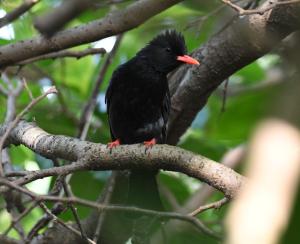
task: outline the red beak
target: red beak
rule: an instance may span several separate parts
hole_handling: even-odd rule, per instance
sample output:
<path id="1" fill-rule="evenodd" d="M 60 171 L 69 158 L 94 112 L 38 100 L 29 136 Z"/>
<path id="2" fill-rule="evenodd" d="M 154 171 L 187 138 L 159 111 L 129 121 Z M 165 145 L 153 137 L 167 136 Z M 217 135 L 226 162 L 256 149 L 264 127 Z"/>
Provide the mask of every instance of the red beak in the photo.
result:
<path id="1" fill-rule="evenodd" d="M 187 55 L 183 55 L 185 56 L 177 56 L 177 60 L 180 61 L 187 63 L 187 64 L 200 65 L 199 61 L 198 61 L 195 59 Z"/>

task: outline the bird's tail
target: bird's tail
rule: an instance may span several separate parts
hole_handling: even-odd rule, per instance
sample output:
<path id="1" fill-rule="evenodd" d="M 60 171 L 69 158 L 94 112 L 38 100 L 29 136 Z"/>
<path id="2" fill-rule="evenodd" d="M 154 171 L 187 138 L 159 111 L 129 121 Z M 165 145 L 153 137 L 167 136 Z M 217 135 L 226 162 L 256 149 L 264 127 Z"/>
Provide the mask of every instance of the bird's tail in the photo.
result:
<path id="1" fill-rule="evenodd" d="M 148 171 L 134 170 L 130 172 L 129 180 L 128 205 L 137 207 L 145 209 L 149 209 L 159 211 L 165 211 L 161 201 L 158 189 L 158 185 L 156 179 L 157 171 Z M 150 216 L 146 216 L 142 214 L 133 214 L 129 214 L 132 222 L 131 242 L 135 244 L 149 244 L 151 235 L 156 229 L 160 228 L 160 223 L 156 217 Z"/>
<path id="2" fill-rule="evenodd" d="M 156 179 L 157 171 L 134 170 L 130 172 L 129 182 L 128 205 L 134 206 L 146 209 L 156 210 L 159 211 L 163 211 L 164 209 L 163 205 L 161 201 L 160 196 L 158 189 L 158 185 Z"/>

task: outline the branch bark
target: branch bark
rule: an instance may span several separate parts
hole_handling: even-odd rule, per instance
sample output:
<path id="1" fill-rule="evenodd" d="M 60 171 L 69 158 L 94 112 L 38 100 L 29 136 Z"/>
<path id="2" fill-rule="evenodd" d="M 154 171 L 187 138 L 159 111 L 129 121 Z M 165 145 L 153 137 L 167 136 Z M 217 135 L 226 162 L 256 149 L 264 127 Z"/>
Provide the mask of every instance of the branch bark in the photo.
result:
<path id="1" fill-rule="evenodd" d="M 141 0 L 130 5 L 125 9 L 112 12 L 102 19 L 91 22 L 85 25 L 78 26 L 64 31 L 59 32 L 51 38 L 47 39 L 43 37 L 36 37 L 32 39 L 24 40 L 11 44 L 0 47 L 0 68 L 2 68 L 33 57 L 47 53 L 53 52 L 79 45 L 96 41 L 106 37 L 112 36 L 134 28 L 140 25 L 153 16 L 159 13 L 173 5 L 181 1 L 182 0 Z"/>
<path id="2" fill-rule="evenodd" d="M 70 58 L 74 58 L 79 59 L 88 55 L 100 54 L 103 55 L 107 52 L 106 51 L 104 48 L 90 48 L 80 51 L 76 51 L 64 50 L 57 52 L 47 54 L 31 58 L 15 64 L 18 65 L 24 65 L 39 61 L 47 59 L 65 58 L 69 57 Z"/>
<path id="3" fill-rule="evenodd" d="M 225 80 L 234 73 L 267 53 L 279 44 L 281 40 L 294 31 L 299 29 L 300 25 L 300 4 L 294 4 L 290 5 L 279 5 L 261 15 L 250 15 L 239 19 L 226 29 L 213 37 L 205 44 L 200 48 L 193 52 L 193 56 L 201 61 L 201 65 L 196 67 L 190 68 L 184 65 L 171 75 L 169 79 L 170 89 L 172 96 L 172 109 L 168 129 L 168 143 L 173 145 L 178 143 L 180 137 L 190 125 L 198 112 L 203 108 L 212 92 Z M 273 1 L 267 1 L 263 8 L 268 7 Z"/>
<path id="4" fill-rule="evenodd" d="M 203 181 L 224 193 L 226 197 L 230 198 L 234 197 L 245 181 L 244 177 L 227 167 L 204 157 L 173 146 L 165 145 L 158 145 L 153 147 L 149 154 L 145 154 L 144 146 L 138 145 L 126 145 L 115 148 L 112 152 L 104 145 L 88 142 L 65 136 L 49 134 L 32 123 L 21 121 L 11 132 L 6 141 L 5 145 L 13 144 L 17 145 L 22 144 L 39 154 L 48 158 L 60 158 L 76 162 L 70 165 L 35 171 L 31 172 L 25 176 L 13 182 L 22 185 L 32 181 L 52 175 L 65 175 L 73 172 L 85 170 L 114 170 L 137 169 L 160 169 L 180 172 Z M 0 128 L 0 135 L 3 135 L 10 124 L 3 124 Z M 7 190 L 2 187 L 1 192 Z"/>

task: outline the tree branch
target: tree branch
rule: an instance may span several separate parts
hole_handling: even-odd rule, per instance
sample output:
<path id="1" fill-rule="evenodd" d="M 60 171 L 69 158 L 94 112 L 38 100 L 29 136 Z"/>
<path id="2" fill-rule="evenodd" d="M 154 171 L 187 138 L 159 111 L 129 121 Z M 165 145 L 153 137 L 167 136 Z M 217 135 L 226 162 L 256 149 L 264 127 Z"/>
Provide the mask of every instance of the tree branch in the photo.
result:
<path id="1" fill-rule="evenodd" d="M 163 212 L 152 210 L 144 209 L 136 207 L 128 206 L 121 206 L 100 204 L 95 202 L 75 197 L 69 197 L 69 198 L 53 196 L 43 195 L 38 195 L 22 187 L 21 187 L 14 183 L 6 180 L 0 177 L 0 184 L 5 185 L 12 189 L 16 190 L 25 194 L 31 197 L 35 201 L 43 206 L 46 206 L 42 202 L 46 201 L 53 202 L 57 202 L 77 204 L 97 209 L 99 211 L 106 211 L 129 212 L 134 212 L 152 216 L 156 216 L 159 220 L 172 219 L 176 219 L 186 221 L 194 225 L 201 231 L 215 238 L 220 239 L 220 237 L 210 230 L 198 219 L 193 217 L 194 216 L 187 215 L 171 212 Z M 51 218 L 58 218 L 47 209 L 46 213 L 51 214 Z M 61 220 L 59 224 L 63 224 L 67 229 L 66 224 L 64 224 Z M 80 232 L 77 232 L 76 235 L 80 235 Z M 76 231 L 72 227 L 72 232 Z"/>
<path id="2" fill-rule="evenodd" d="M 71 137 L 49 134 L 33 124 L 25 121 L 20 121 L 18 125 L 12 130 L 6 141 L 5 145 L 13 144 L 17 145 L 22 144 L 39 154 L 48 158 L 60 158 L 76 162 L 70 165 L 35 171 L 31 172 L 25 176 L 20 178 L 14 182 L 18 184 L 25 184 L 32 181 L 52 175 L 63 175 L 78 171 L 87 170 L 114 170 L 137 169 L 160 169 L 181 172 L 203 181 L 221 191 L 229 198 L 234 197 L 245 181 L 244 177 L 240 175 L 231 169 L 204 157 L 173 146 L 165 145 L 155 145 L 147 155 L 142 145 L 126 145 L 115 148 L 112 152 L 104 145 L 79 140 Z M 0 128 L 0 135 L 3 135 L 7 128 L 11 124 L 3 124 Z M 2 192 L 7 189 L 1 189 Z"/>
<path id="3" fill-rule="evenodd" d="M 88 55 L 101 54 L 103 54 L 102 55 L 106 53 L 106 50 L 103 48 L 90 48 L 80 51 L 76 51 L 64 50 L 47 54 L 31 58 L 15 64 L 16 65 L 24 65 L 35 62 L 43 60 L 48 59 L 65 58 L 70 57 L 74 58 L 79 59 Z"/>
<path id="4" fill-rule="evenodd" d="M 12 22 L 31 9 L 34 5 L 40 1 L 41 0 L 25 0 L 21 5 L 9 13 L 7 13 L 4 17 L 0 18 L 0 28 Z"/>
<path id="5" fill-rule="evenodd" d="M 221 83 L 238 70 L 254 61 L 267 53 L 271 50 L 284 38 L 300 27 L 300 4 L 286 5 L 279 5 L 262 15 L 251 15 L 238 19 L 229 27 L 220 33 L 211 38 L 208 42 L 198 49 L 193 52 L 193 56 L 202 61 L 201 65 L 196 67 L 190 68 L 186 65 L 181 67 L 169 77 L 170 90 L 172 95 L 172 109 L 168 129 L 168 144 L 176 144 L 181 136 L 190 125 L 198 112 L 206 104 L 207 100 L 211 94 Z M 271 1 L 267 1 L 263 7 L 268 7 Z"/>
<path id="6" fill-rule="evenodd" d="M 35 21 L 35 28 L 41 32 L 43 34 L 47 36 L 50 36 L 60 29 L 68 22 L 79 15 L 86 10 L 91 7 L 92 7 L 92 0 L 84 0 L 86 1 L 78 0 L 64 0 L 60 5 L 56 7 L 50 12 L 45 14 L 45 15 L 38 17 Z"/>
<path id="7" fill-rule="evenodd" d="M 294 4 L 299 3 L 300 1 L 298 0 L 288 0 L 277 2 L 273 2 L 268 6 L 261 7 L 257 9 L 253 9 L 247 10 L 241 7 L 236 4 L 232 3 L 232 1 L 230 0 L 222 0 L 223 3 L 229 6 L 239 13 L 238 14 L 242 16 L 245 15 L 259 14 L 261 15 L 279 5 Z"/>
<path id="8" fill-rule="evenodd" d="M 17 63 L 23 60 L 44 54 L 61 50 L 79 45 L 96 41 L 106 37 L 112 36 L 134 28 L 140 25 L 153 16 L 159 13 L 173 5 L 181 1 L 182 0 L 141 0 L 130 5 L 124 9 L 112 12 L 102 19 L 91 22 L 85 25 L 78 26 L 64 31 L 59 32 L 51 38 L 47 39 L 43 37 L 37 37 L 32 39 L 24 40 L 11 44 L 0 47 L 0 67 L 3 68 L 3 67 Z"/>

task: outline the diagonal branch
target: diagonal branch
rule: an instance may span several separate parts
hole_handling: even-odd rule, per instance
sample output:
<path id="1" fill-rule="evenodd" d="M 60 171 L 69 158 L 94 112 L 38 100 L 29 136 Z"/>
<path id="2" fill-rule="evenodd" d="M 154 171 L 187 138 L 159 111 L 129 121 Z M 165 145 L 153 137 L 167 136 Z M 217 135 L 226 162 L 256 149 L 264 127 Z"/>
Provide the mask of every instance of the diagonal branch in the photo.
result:
<path id="1" fill-rule="evenodd" d="M 203 108 L 212 92 L 226 79 L 240 69 L 266 54 L 279 44 L 286 36 L 299 29 L 300 25 L 300 4 L 286 5 L 278 5 L 268 12 L 262 15 L 249 15 L 236 21 L 228 28 L 214 36 L 200 48 L 193 52 L 193 56 L 202 61 L 201 65 L 193 68 L 188 68 L 188 66 L 182 66 L 169 77 L 170 90 L 172 95 L 172 106 L 168 129 L 168 143 L 175 144 L 190 125 L 198 112 Z M 267 1 L 262 7 L 267 7 L 275 1 Z"/>
<path id="2" fill-rule="evenodd" d="M 271 4 L 267 6 L 261 7 L 257 9 L 253 9 L 247 10 L 241 7 L 236 4 L 232 3 L 232 1 L 230 0 L 222 0 L 223 3 L 229 6 L 239 13 L 238 14 L 242 16 L 245 15 L 259 14 L 261 15 L 270 10 L 274 8 L 279 5 L 283 5 L 300 3 L 300 0 L 290 0 L 280 1 L 271 2 Z"/>
<path id="3" fill-rule="evenodd" d="M 51 11 L 42 16 L 39 16 L 35 21 L 35 28 L 39 30 L 40 32 L 46 36 L 50 36 L 52 35 L 60 29 L 67 23 L 79 15 L 83 12 L 92 7 L 92 0 L 64 0 L 60 5 L 56 7 Z"/>
<path id="4" fill-rule="evenodd" d="M 0 18 L 0 28 L 12 22 L 28 11 L 36 4 L 41 0 L 25 0 L 21 5 L 9 13 L 7 13 L 4 17 Z"/>
<path id="5" fill-rule="evenodd" d="M 17 63 L 23 60 L 44 54 L 61 50 L 83 44 L 92 42 L 127 31 L 136 27 L 143 23 L 153 16 L 181 1 L 182 0 L 141 0 L 136 2 L 135 2 L 124 9 L 112 12 L 102 19 L 91 22 L 85 25 L 78 26 L 64 31 L 59 32 L 51 38 L 47 39 L 43 37 L 36 37 L 32 39 L 24 40 L 15 43 L 0 47 L 0 67 L 3 68 L 3 67 Z"/>

